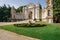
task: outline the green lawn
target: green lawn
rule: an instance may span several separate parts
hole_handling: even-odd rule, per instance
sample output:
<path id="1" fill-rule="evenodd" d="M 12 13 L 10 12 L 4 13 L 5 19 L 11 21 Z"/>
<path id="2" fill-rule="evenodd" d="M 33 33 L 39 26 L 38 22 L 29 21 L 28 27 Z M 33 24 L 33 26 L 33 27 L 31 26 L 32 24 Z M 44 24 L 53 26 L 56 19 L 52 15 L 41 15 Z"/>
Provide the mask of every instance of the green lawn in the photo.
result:
<path id="1" fill-rule="evenodd" d="M 18 27 L 11 25 L 4 26 L 0 27 L 0 29 L 3 29 L 11 31 L 16 33 L 19 34 L 31 37 L 36 38 L 38 38 L 44 40 L 60 40 L 60 26 L 57 24 L 49 24 L 43 27 Z"/>

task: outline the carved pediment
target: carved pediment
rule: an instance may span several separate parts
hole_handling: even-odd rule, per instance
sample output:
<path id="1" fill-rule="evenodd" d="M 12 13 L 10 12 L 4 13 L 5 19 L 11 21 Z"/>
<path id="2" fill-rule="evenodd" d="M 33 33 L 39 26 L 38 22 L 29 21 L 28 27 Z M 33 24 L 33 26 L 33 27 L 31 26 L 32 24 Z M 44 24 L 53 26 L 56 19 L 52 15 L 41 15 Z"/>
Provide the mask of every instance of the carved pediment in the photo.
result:
<path id="1" fill-rule="evenodd" d="M 26 6 L 29 8 L 33 8 L 35 5 L 32 3 L 30 3 Z"/>

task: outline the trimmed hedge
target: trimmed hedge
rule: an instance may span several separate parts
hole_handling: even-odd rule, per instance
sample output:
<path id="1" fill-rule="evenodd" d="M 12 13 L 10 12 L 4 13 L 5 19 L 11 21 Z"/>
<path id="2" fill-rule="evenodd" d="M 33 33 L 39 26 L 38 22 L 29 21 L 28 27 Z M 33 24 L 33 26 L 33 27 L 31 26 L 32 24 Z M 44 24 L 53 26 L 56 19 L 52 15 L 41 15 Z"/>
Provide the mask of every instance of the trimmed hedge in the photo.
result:
<path id="1" fill-rule="evenodd" d="M 14 26 L 19 27 L 43 27 L 47 25 L 45 24 L 37 24 L 33 23 L 29 24 L 28 23 L 24 23 L 22 24 L 14 24 Z"/>

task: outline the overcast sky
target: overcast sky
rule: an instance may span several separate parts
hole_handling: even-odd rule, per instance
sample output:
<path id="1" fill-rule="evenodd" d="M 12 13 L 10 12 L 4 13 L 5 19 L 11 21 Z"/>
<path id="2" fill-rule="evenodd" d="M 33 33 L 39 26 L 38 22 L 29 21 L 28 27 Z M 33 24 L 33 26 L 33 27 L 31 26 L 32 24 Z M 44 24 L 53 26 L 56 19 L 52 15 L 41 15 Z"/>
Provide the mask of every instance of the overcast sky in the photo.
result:
<path id="1" fill-rule="evenodd" d="M 33 4 L 39 3 L 43 6 L 41 7 L 45 7 L 46 3 L 46 1 L 44 0 L 0 0 L 0 6 L 3 6 L 4 4 L 8 5 L 13 6 L 16 8 L 20 6 L 27 5 L 25 4 L 31 3 L 35 3 Z"/>

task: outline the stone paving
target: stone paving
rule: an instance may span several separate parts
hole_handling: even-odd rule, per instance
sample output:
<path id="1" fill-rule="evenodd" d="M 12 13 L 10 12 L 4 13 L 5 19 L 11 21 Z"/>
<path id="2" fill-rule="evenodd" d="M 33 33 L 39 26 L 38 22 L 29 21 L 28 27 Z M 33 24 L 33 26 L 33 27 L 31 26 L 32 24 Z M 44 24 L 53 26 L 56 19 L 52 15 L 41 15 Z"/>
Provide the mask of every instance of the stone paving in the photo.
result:
<path id="1" fill-rule="evenodd" d="M 24 21 L 12 22 L 0 22 L 0 26 L 9 25 L 18 24 L 25 23 L 29 23 L 29 20 L 24 20 Z M 31 21 L 33 23 L 36 21 Z"/>
<path id="2" fill-rule="evenodd" d="M 7 31 L 0 29 L 0 40 L 40 40 L 38 39 L 29 37 L 21 35 L 19 35 L 15 33 Z"/>

